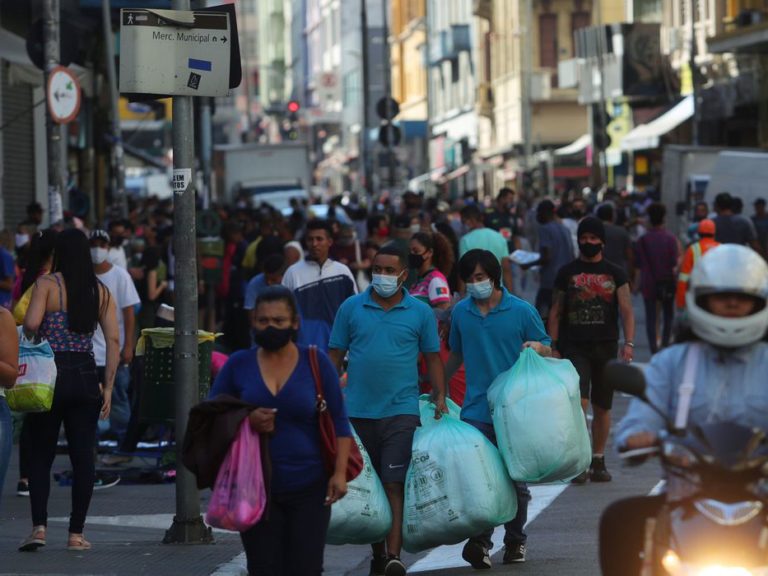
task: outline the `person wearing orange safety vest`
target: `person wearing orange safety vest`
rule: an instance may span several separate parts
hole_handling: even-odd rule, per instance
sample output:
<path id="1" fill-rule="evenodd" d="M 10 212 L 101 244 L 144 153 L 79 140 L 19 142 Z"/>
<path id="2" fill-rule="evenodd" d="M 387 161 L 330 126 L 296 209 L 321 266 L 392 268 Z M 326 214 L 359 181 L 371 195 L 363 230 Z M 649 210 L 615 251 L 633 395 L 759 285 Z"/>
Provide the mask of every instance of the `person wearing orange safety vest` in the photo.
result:
<path id="1" fill-rule="evenodd" d="M 685 253 L 678 278 L 676 293 L 676 305 L 679 310 L 685 308 L 685 296 L 688 286 L 689 277 L 693 269 L 704 254 L 711 249 L 720 244 L 714 238 L 716 230 L 716 225 L 714 221 L 710 219 L 704 219 L 699 224 L 698 229 L 699 241 L 689 246 Z"/>

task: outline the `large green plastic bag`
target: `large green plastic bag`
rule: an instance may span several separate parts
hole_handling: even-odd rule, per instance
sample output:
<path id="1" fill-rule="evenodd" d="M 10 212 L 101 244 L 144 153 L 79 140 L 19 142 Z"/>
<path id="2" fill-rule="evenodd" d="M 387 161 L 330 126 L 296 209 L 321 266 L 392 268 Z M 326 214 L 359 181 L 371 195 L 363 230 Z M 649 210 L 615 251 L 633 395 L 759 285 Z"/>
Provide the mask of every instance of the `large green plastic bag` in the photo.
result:
<path id="1" fill-rule="evenodd" d="M 421 402 L 421 427 L 415 430 L 412 459 L 406 476 L 403 529 L 404 547 L 408 552 L 416 552 L 437 546 L 459 543 L 488 529 L 512 520 L 517 512 L 516 492 L 497 450 L 480 431 L 459 419 L 459 408 L 448 399 L 449 412 L 439 420 L 434 420 L 434 405 Z"/>
<path id="2" fill-rule="evenodd" d="M 18 332 L 19 341 L 18 376 L 13 388 L 6 390 L 6 399 L 11 410 L 19 412 L 46 412 L 50 410 L 52 405 L 57 375 L 57 369 L 52 348 L 46 339 L 36 343 L 26 338 L 20 326 Z"/>
<path id="3" fill-rule="evenodd" d="M 512 479 L 522 482 L 541 483 L 569 480 L 587 469 L 591 460 L 591 447 L 580 398 L 579 375 L 570 361 L 542 357 L 532 349 L 526 349 L 512 368 L 497 377 L 487 393 L 500 454 Z"/>
<path id="4" fill-rule="evenodd" d="M 390 531 L 392 523 L 391 509 L 382 484 L 372 465 L 370 458 L 357 435 L 352 433 L 363 457 L 364 467 L 360 474 L 352 481 L 348 483 L 348 491 L 344 498 L 334 503 L 331 508 L 331 518 L 325 542 L 333 545 L 356 544 L 369 544 L 382 541 Z"/>

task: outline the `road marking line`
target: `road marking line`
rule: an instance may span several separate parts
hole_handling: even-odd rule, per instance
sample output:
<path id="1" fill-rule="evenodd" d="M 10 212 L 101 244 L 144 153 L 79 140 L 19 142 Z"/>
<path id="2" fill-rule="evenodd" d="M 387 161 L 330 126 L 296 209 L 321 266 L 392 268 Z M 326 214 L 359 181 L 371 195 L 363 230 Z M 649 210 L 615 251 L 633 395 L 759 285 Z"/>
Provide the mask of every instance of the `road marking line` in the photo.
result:
<path id="1" fill-rule="evenodd" d="M 171 527 L 174 518 L 174 514 L 148 514 L 144 515 L 99 516 L 88 516 L 86 524 L 93 525 L 118 526 L 122 527 L 141 528 L 165 530 Z M 47 520 L 51 522 L 69 522 L 69 517 L 54 517 Z M 213 528 L 213 533 L 234 534 L 229 531 Z"/>
<path id="2" fill-rule="evenodd" d="M 408 569 L 408 573 L 424 572 L 433 570 L 455 568 L 468 566 L 461 556 L 464 542 L 455 545 L 443 546 L 434 549 Z M 557 498 L 570 484 L 561 483 L 537 486 L 530 486 L 532 499 L 529 505 L 527 526 Z M 501 535 L 503 528 L 494 530 L 494 535 Z M 500 546 L 496 549 L 500 550 Z"/>
<path id="3" fill-rule="evenodd" d="M 666 486 L 666 480 L 660 480 L 649 493 L 649 496 L 656 496 L 662 494 L 663 491 Z"/>

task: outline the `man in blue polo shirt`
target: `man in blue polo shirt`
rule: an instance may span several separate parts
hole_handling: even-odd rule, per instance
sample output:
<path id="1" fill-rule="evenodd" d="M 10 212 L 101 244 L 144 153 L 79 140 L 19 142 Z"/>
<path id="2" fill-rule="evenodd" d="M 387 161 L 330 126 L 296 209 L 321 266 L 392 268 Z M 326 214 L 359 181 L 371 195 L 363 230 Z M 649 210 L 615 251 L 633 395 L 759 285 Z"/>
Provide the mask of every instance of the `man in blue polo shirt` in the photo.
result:
<path id="1" fill-rule="evenodd" d="M 499 374 L 511 368 L 524 348 L 530 347 L 543 356 L 551 356 L 551 340 L 547 335 L 539 314 L 533 306 L 509 293 L 502 285 L 502 270 L 497 258 L 490 251 L 475 249 L 467 252 L 459 261 L 459 275 L 466 284 L 469 297 L 458 303 L 452 313 L 449 343 L 451 351 L 445 371 L 447 381 L 463 362 L 466 370 L 466 394 L 460 418 L 476 427 L 496 445 L 496 440 L 487 399 L 488 388 Z M 515 482 L 518 498 L 518 512 L 516 517 L 505 525 L 503 564 L 525 562 L 526 542 L 527 537 L 524 531 L 530 494 L 526 484 Z M 492 529 L 469 540 L 463 550 L 463 558 L 476 569 L 491 569 L 490 553 Z"/>
<path id="2" fill-rule="evenodd" d="M 436 320 L 430 307 L 410 295 L 403 287 L 408 275 L 406 256 L 392 243 L 381 248 L 373 260 L 371 285 L 365 292 L 347 299 L 340 307 L 331 332 L 329 356 L 339 368 L 345 355 L 349 350 L 348 383 L 345 391 L 347 412 L 384 486 L 393 516 L 392 528 L 385 541 L 373 545 L 373 558 L 370 571 L 372 575 L 405 576 L 406 570 L 399 557 L 402 545 L 402 530 L 405 476 L 410 462 L 413 434 L 420 423 L 419 414 L 418 357 L 421 352 L 425 356 L 431 381 L 434 387 L 435 418 L 446 412 L 443 365 L 439 355 L 440 347 Z"/>

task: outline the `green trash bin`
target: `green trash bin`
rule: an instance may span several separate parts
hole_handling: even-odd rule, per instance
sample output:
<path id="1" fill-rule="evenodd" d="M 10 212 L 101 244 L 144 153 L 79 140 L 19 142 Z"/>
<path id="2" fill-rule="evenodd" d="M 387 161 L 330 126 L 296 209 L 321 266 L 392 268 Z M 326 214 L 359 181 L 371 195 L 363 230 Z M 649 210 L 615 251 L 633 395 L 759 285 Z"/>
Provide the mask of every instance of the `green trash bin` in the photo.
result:
<path id="1" fill-rule="evenodd" d="M 143 329 L 138 352 L 143 352 L 144 358 L 143 380 L 140 399 L 140 420 L 152 422 L 166 422 L 175 420 L 175 402 L 173 361 L 174 353 L 174 327 Z M 198 330 L 198 400 L 204 400 L 207 396 L 210 388 L 211 372 L 211 360 L 216 334 Z"/>

